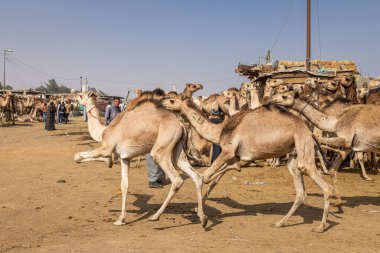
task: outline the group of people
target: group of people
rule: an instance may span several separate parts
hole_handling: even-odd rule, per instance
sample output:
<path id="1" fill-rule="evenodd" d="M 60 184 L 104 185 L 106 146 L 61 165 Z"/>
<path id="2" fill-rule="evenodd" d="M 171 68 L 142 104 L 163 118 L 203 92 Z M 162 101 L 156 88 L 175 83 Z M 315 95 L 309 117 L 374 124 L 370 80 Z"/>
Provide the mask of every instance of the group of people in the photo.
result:
<path id="1" fill-rule="evenodd" d="M 54 103 L 53 100 L 50 100 L 48 105 L 46 102 L 42 108 L 42 112 L 43 120 L 45 123 L 45 129 L 49 131 L 51 130 L 55 130 L 55 123 L 62 124 L 67 124 L 69 121 L 69 115 L 73 105 L 69 102 L 65 103 L 64 101 L 60 102 L 58 102 L 57 107 Z"/>

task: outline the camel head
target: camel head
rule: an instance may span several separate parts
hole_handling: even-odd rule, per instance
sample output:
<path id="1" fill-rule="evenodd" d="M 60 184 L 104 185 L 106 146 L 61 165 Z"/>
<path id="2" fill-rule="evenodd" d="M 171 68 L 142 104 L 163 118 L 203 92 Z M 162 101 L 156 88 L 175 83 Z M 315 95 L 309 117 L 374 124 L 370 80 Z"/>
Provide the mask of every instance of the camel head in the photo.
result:
<path id="1" fill-rule="evenodd" d="M 342 85 L 345 87 L 348 87 L 352 85 L 354 81 L 354 77 L 352 76 L 344 76 L 340 77 L 337 81 Z"/>
<path id="2" fill-rule="evenodd" d="M 339 82 L 335 80 L 332 81 L 326 81 L 321 83 L 321 87 L 320 85 L 322 91 L 327 91 L 325 90 L 332 92 L 338 91 L 337 90 L 339 86 Z"/>
<path id="3" fill-rule="evenodd" d="M 297 84 L 291 84 L 292 90 L 298 94 L 304 93 L 303 92 L 304 88 L 304 84 L 300 83 L 295 83 Z"/>
<path id="4" fill-rule="evenodd" d="M 295 100 L 295 94 L 297 94 L 293 91 L 290 91 L 282 94 L 278 94 L 274 95 L 270 98 L 269 99 L 268 104 L 278 104 L 286 107 L 290 107 L 294 104 Z"/>
<path id="5" fill-rule="evenodd" d="M 266 83 L 266 85 L 268 85 L 273 88 L 274 88 L 284 83 L 285 82 L 281 79 L 268 79 Z"/>
<path id="6" fill-rule="evenodd" d="M 181 96 L 181 95 L 174 91 L 171 91 L 167 93 L 165 97 L 165 99 L 177 99 L 178 97 L 178 100 Z"/>
<path id="7" fill-rule="evenodd" d="M 80 104 L 86 106 L 92 105 L 96 103 L 96 98 L 97 100 L 98 94 L 96 92 L 91 91 L 87 92 L 77 93 L 75 96 L 75 100 Z"/>
<path id="8" fill-rule="evenodd" d="M 281 84 L 277 86 L 277 94 L 282 94 L 288 92 L 289 90 L 288 86 L 284 84 Z"/>
<path id="9" fill-rule="evenodd" d="M 175 111 L 181 111 L 182 109 L 182 104 L 187 100 L 183 100 L 179 97 L 175 97 L 177 98 L 168 98 L 162 101 L 163 106 L 168 109 Z"/>
<path id="10" fill-rule="evenodd" d="M 203 85 L 201 84 L 190 83 L 186 83 L 185 87 L 185 91 L 191 92 L 193 93 L 201 89 L 203 89 Z"/>
<path id="11" fill-rule="evenodd" d="M 138 88 L 135 88 L 134 91 L 137 95 L 138 96 L 140 96 L 142 92 L 142 90 Z"/>
<path id="12" fill-rule="evenodd" d="M 310 87 L 312 89 L 316 89 L 317 87 L 317 81 L 313 78 L 309 78 L 305 80 L 305 85 Z"/>
<path id="13" fill-rule="evenodd" d="M 357 97 L 360 99 L 362 99 L 368 96 L 369 95 L 369 91 L 368 87 L 359 87 L 356 89 L 357 95 Z"/>
<path id="14" fill-rule="evenodd" d="M 230 88 L 227 90 L 222 91 L 221 95 L 228 99 L 230 99 L 234 96 L 238 96 L 237 97 L 239 96 L 239 91 L 235 88 Z"/>

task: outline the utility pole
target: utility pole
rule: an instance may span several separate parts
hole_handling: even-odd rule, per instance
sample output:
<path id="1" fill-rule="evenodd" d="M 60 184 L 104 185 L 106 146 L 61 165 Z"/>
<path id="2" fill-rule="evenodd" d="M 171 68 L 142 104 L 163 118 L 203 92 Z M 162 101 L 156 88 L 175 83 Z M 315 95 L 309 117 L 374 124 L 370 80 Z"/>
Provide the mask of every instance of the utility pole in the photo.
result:
<path id="1" fill-rule="evenodd" d="M 4 65 L 3 80 L 3 94 L 5 94 L 6 84 L 6 53 L 9 52 L 13 52 L 13 50 L 5 49 L 4 50 Z"/>
<path id="2" fill-rule="evenodd" d="M 82 83 L 82 76 L 80 76 L 80 87 L 79 91 L 82 92 L 83 92 Z"/>
<path id="3" fill-rule="evenodd" d="M 85 86 L 85 91 L 88 92 L 89 90 L 88 83 L 88 79 L 86 75 Z"/>
<path id="4" fill-rule="evenodd" d="M 311 71 L 311 27 L 310 29 L 311 25 L 311 0 L 307 0 L 307 33 L 306 52 L 306 63 L 305 61 L 306 69 L 307 71 Z"/>

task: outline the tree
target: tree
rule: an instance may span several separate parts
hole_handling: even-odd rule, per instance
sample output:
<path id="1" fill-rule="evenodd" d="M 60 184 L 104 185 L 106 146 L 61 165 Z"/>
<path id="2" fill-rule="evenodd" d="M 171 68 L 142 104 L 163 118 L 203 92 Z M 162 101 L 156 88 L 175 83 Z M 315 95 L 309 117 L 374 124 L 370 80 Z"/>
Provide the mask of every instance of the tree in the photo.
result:
<path id="1" fill-rule="evenodd" d="M 38 91 L 41 91 L 47 93 L 70 93 L 71 89 L 70 88 L 63 85 L 58 85 L 55 80 L 56 79 L 52 79 L 47 81 L 49 82 L 44 84 L 45 85 L 41 85 L 35 89 Z"/>
<path id="2" fill-rule="evenodd" d="M 5 89 L 8 90 L 13 90 L 13 87 L 8 85 L 6 85 Z M 1 91 L 5 88 L 4 87 L 0 81 L 0 89 Z"/>

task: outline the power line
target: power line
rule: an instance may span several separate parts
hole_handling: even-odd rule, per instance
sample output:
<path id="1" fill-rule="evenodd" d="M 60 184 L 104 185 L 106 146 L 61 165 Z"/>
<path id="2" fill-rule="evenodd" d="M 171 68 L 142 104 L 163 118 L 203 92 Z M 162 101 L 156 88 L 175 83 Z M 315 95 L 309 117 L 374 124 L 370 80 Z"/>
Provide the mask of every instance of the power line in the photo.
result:
<path id="1" fill-rule="evenodd" d="M 289 0 L 288 7 L 287 9 L 282 23 L 278 34 L 272 46 L 270 51 L 274 51 L 273 50 L 276 46 L 282 33 L 290 15 L 292 11 L 294 4 L 295 0 Z"/>
<path id="2" fill-rule="evenodd" d="M 60 77 L 43 71 L 39 70 L 36 68 L 20 60 L 13 56 L 10 58 L 12 58 L 16 61 L 25 66 L 35 71 L 36 72 L 37 72 L 44 75 L 49 76 L 52 78 L 63 80 L 73 81 L 74 80 L 79 80 L 76 78 L 70 78 Z"/>

